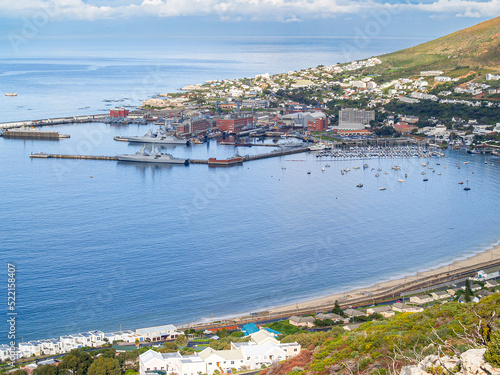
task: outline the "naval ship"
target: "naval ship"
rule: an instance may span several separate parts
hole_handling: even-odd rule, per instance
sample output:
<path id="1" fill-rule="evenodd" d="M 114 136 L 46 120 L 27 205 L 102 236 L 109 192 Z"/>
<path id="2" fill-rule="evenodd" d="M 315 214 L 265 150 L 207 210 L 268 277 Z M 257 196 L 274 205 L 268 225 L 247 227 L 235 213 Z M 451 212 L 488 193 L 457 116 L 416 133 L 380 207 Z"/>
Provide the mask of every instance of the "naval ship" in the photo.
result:
<path id="1" fill-rule="evenodd" d="M 134 154 L 117 155 L 117 159 L 120 161 L 125 161 L 147 163 L 177 164 L 178 165 L 189 165 L 189 159 L 181 159 L 173 157 L 171 154 L 166 153 L 162 153 L 155 150 L 155 146 L 154 143 L 151 147 L 151 151 L 146 150 L 146 146 L 144 146 L 138 151 Z"/>
<path id="2" fill-rule="evenodd" d="M 190 140 L 183 140 L 167 134 L 165 128 L 161 128 L 155 133 L 151 128 L 143 137 L 128 137 L 128 142 L 141 143 L 151 143 L 160 144 L 183 145 L 190 146 Z"/>

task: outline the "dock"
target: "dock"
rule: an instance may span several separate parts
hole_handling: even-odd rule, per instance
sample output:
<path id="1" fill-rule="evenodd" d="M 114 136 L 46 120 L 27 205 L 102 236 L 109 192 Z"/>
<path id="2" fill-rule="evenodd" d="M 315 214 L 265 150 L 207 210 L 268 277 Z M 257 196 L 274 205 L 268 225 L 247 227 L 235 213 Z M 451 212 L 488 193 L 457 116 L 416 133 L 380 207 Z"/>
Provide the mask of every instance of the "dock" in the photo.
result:
<path id="1" fill-rule="evenodd" d="M 30 158 L 41 158 L 46 159 L 50 158 L 59 159 L 75 159 L 96 160 L 113 160 L 118 161 L 117 157 L 109 156 L 105 156 L 83 155 L 77 155 L 55 154 L 48 154 L 41 152 L 43 153 L 30 154 Z"/>
<path id="2" fill-rule="evenodd" d="M 84 155 L 53 154 L 49 154 L 42 152 L 38 153 L 34 153 L 30 154 L 30 158 L 36 158 L 47 159 L 51 158 L 56 159 L 69 159 L 92 160 L 112 160 L 116 161 L 118 160 L 116 156 L 106 156 Z M 305 147 L 301 148 L 296 148 L 285 150 L 279 150 L 274 152 L 263 154 L 251 156 L 243 156 L 243 162 L 244 162 L 275 157 L 305 152 L 309 151 L 309 149 Z M 189 159 L 190 164 L 203 164 L 208 165 L 210 161 L 206 160 L 194 159 Z"/>
<path id="3" fill-rule="evenodd" d="M 60 134 L 57 132 L 44 131 L 32 130 L 6 130 L 0 135 L 4 138 L 17 139 L 27 139 L 50 140 L 57 140 L 66 138 L 70 138 L 70 136 L 65 134 Z"/>
<path id="4" fill-rule="evenodd" d="M 4 129 L 19 128 L 24 126 L 29 127 L 39 126 L 71 124 L 82 123 L 97 122 L 101 121 L 109 115 L 99 114 L 96 115 L 88 115 L 68 117 L 55 118 L 51 118 L 35 120 L 30 120 L 11 122 L 6 122 L 0 123 L 0 129 Z"/>
<path id="5" fill-rule="evenodd" d="M 306 152 L 310 151 L 308 147 L 301 147 L 299 148 L 294 148 L 283 150 L 279 150 L 269 153 L 243 157 L 244 161 L 249 161 L 263 159 L 294 154 Z"/>

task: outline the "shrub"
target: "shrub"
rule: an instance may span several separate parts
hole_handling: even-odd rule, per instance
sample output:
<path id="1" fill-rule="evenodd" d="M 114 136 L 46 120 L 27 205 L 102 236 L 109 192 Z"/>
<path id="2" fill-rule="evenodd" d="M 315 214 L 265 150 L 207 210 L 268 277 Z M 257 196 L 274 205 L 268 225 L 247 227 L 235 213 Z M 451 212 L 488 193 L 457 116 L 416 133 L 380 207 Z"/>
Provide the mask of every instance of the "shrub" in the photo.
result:
<path id="1" fill-rule="evenodd" d="M 486 351 L 484 356 L 485 360 L 489 363 L 494 367 L 500 367 L 500 332 L 498 331 L 497 331 L 491 335 L 491 340 L 488 344 L 487 347 L 487 351 Z"/>

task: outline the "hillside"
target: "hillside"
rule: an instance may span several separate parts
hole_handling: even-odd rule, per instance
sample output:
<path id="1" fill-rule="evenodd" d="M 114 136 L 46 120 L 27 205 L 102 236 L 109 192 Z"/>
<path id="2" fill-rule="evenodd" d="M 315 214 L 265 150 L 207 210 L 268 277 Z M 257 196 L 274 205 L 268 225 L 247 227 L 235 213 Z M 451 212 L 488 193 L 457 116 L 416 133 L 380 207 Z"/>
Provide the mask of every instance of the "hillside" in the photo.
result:
<path id="1" fill-rule="evenodd" d="M 487 348 L 490 353 L 487 360 L 497 366 L 500 360 L 500 339 L 498 313 L 500 309 L 500 293 L 496 293 L 474 304 L 451 302 L 432 306 L 420 313 L 402 313 L 388 319 L 364 323 L 356 331 L 348 332 L 338 327 L 326 332 L 291 334 L 281 339 L 283 343 L 296 341 L 302 345 L 303 350 L 300 355 L 262 371 L 260 375 L 280 375 L 284 374 L 305 375 L 315 375 L 326 374 L 353 375 L 357 374 L 394 375 L 399 374 L 403 366 L 414 365 L 428 355 L 459 355 L 473 348 Z M 448 372 L 436 368 L 431 372 L 435 375 L 444 375 Z M 418 375 L 427 375 L 424 371 Z"/>
<path id="2" fill-rule="evenodd" d="M 401 76 L 411 76 L 417 74 L 421 70 L 442 70 L 446 72 L 453 70 L 459 70 L 457 76 L 462 73 L 466 74 L 470 69 L 475 71 L 482 70 L 492 72 L 500 72 L 500 17 L 495 18 L 431 41 L 406 49 L 384 55 L 378 57 L 383 63 L 375 68 L 372 72 Z"/>

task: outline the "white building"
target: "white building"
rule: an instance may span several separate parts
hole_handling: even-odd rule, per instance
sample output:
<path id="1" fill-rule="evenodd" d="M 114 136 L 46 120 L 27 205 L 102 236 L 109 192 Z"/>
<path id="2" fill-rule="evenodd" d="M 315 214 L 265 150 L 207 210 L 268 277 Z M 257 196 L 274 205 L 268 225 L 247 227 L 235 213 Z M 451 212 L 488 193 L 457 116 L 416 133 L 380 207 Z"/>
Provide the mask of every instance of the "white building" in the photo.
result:
<path id="1" fill-rule="evenodd" d="M 500 268 L 498 267 L 493 267 L 489 268 L 486 268 L 482 270 L 478 271 L 477 276 L 478 279 L 481 280 L 485 280 L 495 278 L 500 276 Z"/>
<path id="2" fill-rule="evenodd" d="M 428 295 L 424 294 L 422 295 L 421 295 L 410 297 L 410 301 L 411 303 L 422 304 L 429 303 L 433 301 L 433 298 Z"/>
<path id="3" fill-rule="evenodd" d="M 486 74 L 486 80 L 500 80 L 500 75 L 490 74 Z"/>
<path id="4" fill-rule="evenodd" d="M 37 356 L 41 355 L 42 349 L 42 345 L 40 342 L 36 341 L 29 341 L 31 342 L 27 342 L 19 343 L 18 347 L 20 352 L 22 356 L 27 358 L 30 357 Z"/>
<path id="5" fill-rule="evenodd" d="M 370 121 L 375 120 L 375 111 L 371 110 L 366 111 L 354 108 L 345 108 L 339 111 L 339 123 L 338 130 L 358 130 L 363 129 L 370 124 Z"/>
<path id="6" fill-rule="evenodd" d="M 138 329 L 134 332 L 144 338 L 144 340 L 149 340 L 153 342 L 156 341 L 161 341 L 171 339 L 175 339 L 184 333 L 177 331 L 176 326 L 169 324 L 171 325 L 165 325 Z"/>
<path id="7" fill-rule="evenodd" d="M 429 71 L 422 71 L 420 72 L 420 76 L 438 76 L 443 74 L 443 71 L 436 70 L 433 70 Z"/>
<path id="8" fill-rule="evenodd" d="M 40 340 L 40 341 L 42 345 L 42 350 L 44 354 L 49 355 L 59 354 L 64 352 L 62 345 L 63 344 L 59 341 L 61 340 L 53 339 L 50 339 L 46 340 Z"/>
<path id="9" fill-rule="evenodd" d="M 230 350 L 216 350 L 212 348 L 207 348 L 196 355 L 182 356 L 178 353 L 159 353 L 151 350 L 141 355 L 139 360 L 140 364 L 140 374 L 143 375 L 159 371 L 163 371 L 168 374 L 172 373 L 176 373 L 180 375 L 212 374 L 216 371 L 227 373 L 234 370 L 239 371 L 246 369 L 260 369 L 262 365 L 269 366 L 275 362 L 284 360 L 300 353 L 300 345 L 296 343 L 281 344 L 274 338 L 272 333 L 264 330 L 261 330 L 250 335 L 250 342 L 232 343 Z"/>
<path id="10" fill-rule="evenodd" d="M 75 338 L 71 335 L 69 336 L 61 336 L 60 339 L 61 345 L 64 352 L 68 352 L 74 349 L 82 347 L 77 343 L 77 342 Z"/>

